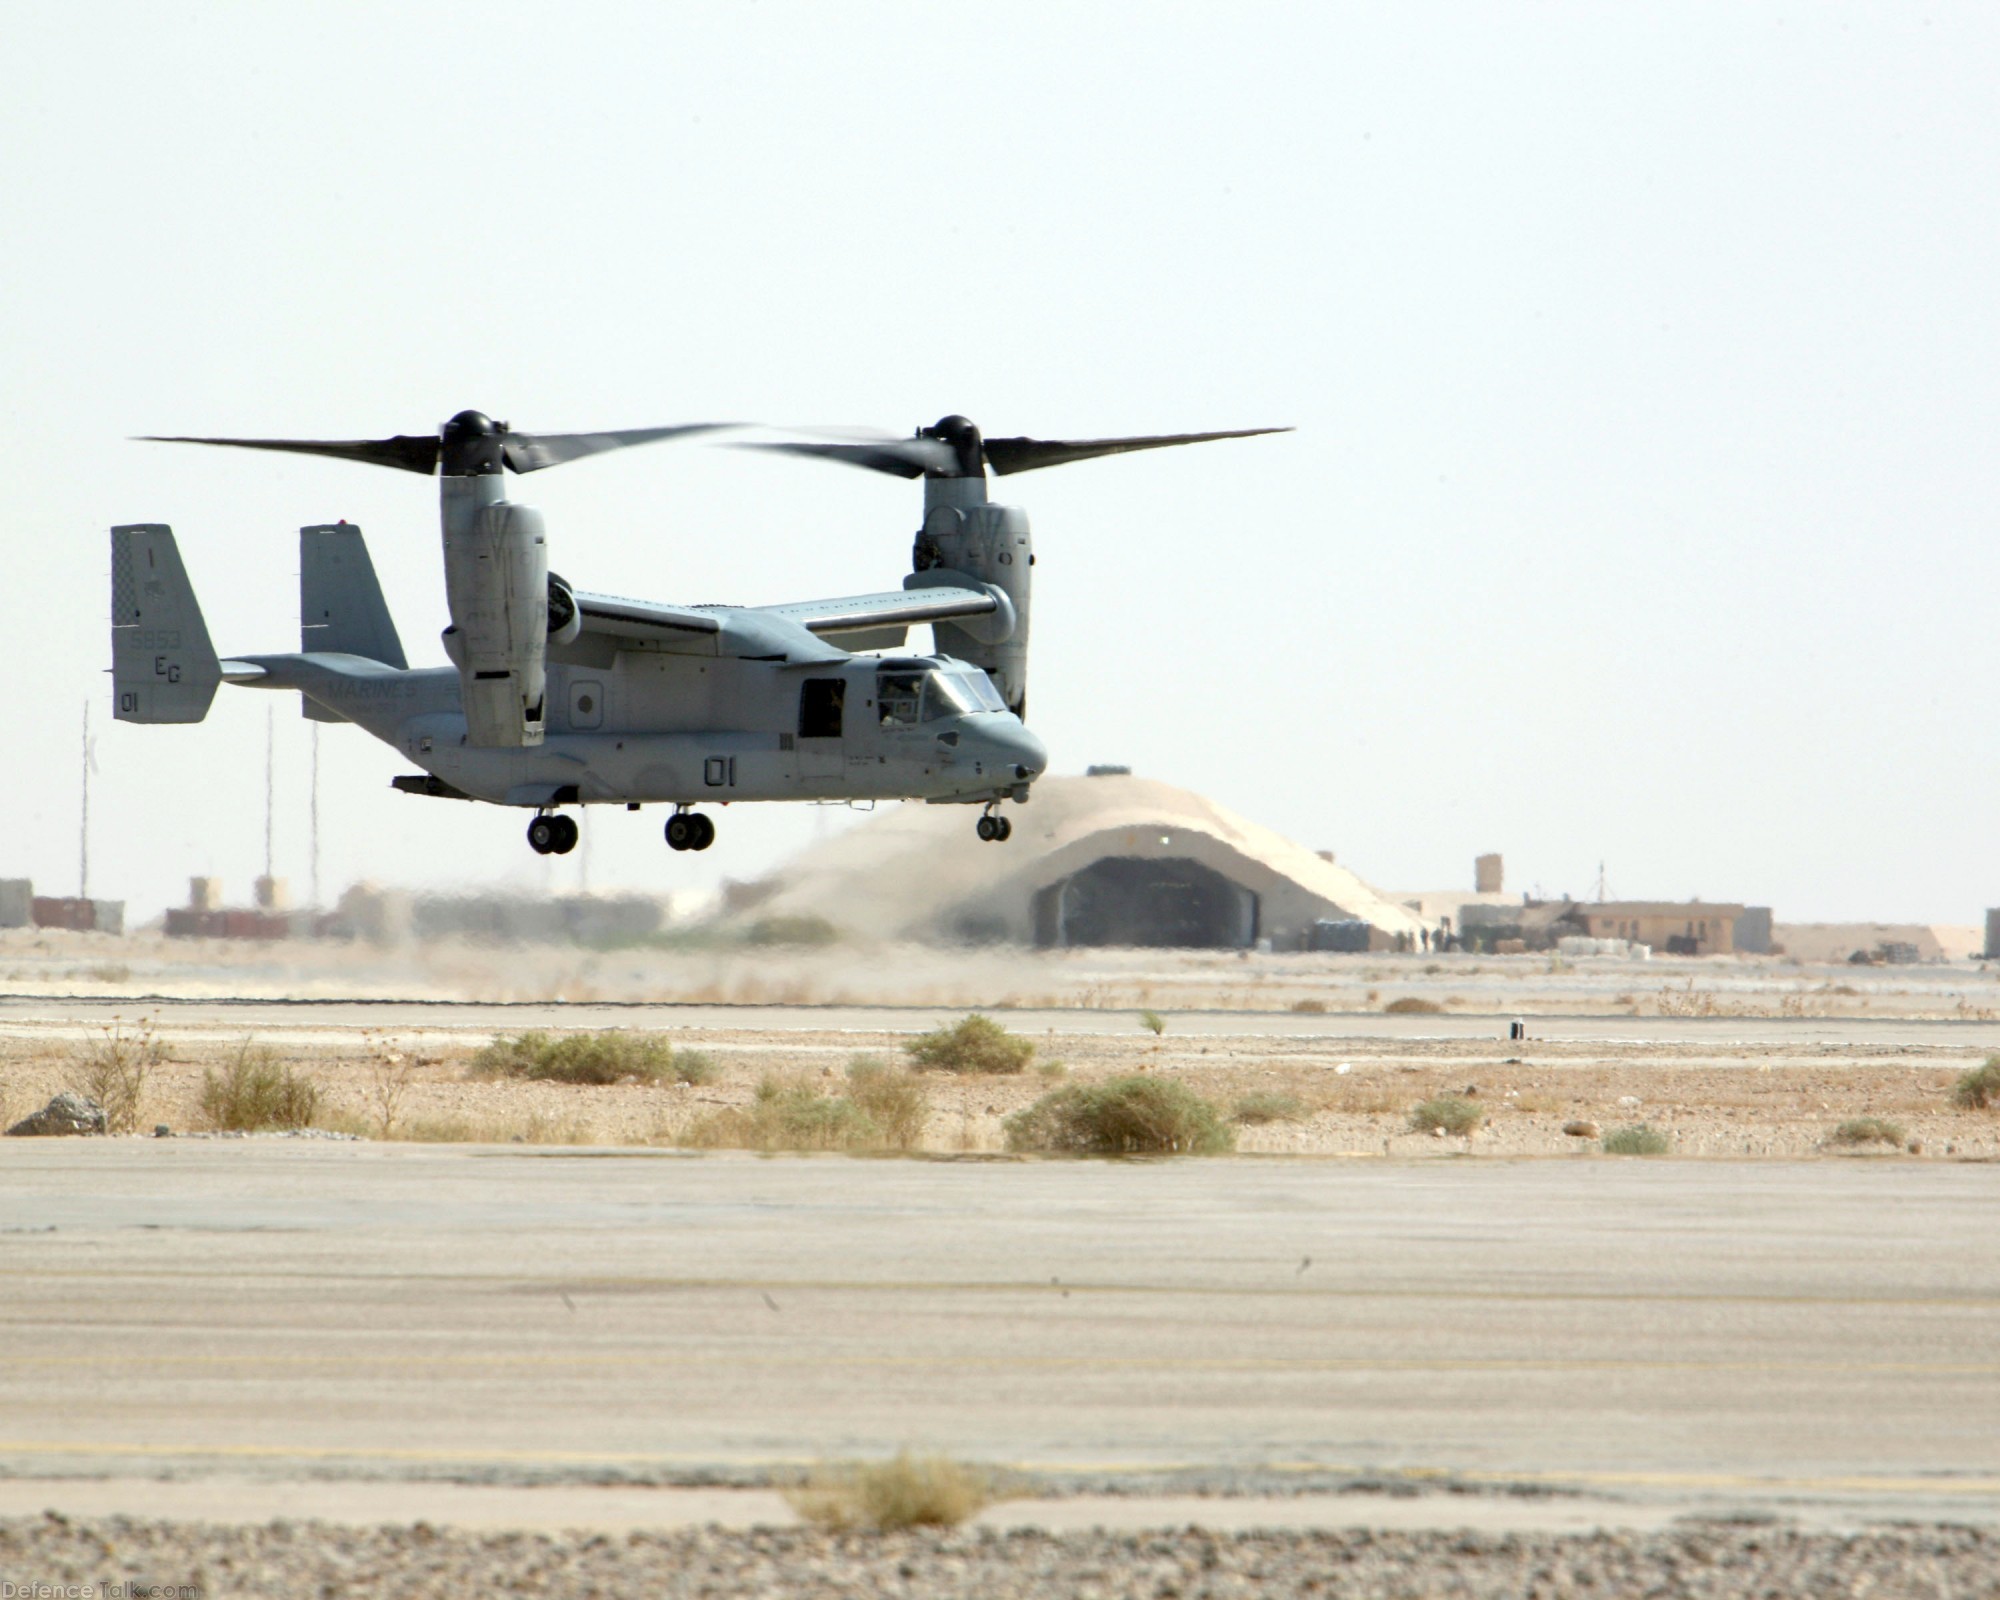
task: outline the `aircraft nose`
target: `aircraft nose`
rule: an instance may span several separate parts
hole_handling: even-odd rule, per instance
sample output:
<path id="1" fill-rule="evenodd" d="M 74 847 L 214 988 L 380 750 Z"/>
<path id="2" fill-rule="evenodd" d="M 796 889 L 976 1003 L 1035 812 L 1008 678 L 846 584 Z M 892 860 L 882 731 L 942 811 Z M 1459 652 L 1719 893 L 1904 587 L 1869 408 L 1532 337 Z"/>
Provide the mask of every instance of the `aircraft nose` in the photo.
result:
<path id="1" fill-rule="evenodd" d="M 1022 724 L 1010 718 L 1011 726 L 994 729 L 990 735 L 995 747 L 995 756 L 1003 764 L 1011 765 L 1016 780 L 1031 781 L 1046 769 L 1048 762 L 1047 748 L 1042 741 Z"/>

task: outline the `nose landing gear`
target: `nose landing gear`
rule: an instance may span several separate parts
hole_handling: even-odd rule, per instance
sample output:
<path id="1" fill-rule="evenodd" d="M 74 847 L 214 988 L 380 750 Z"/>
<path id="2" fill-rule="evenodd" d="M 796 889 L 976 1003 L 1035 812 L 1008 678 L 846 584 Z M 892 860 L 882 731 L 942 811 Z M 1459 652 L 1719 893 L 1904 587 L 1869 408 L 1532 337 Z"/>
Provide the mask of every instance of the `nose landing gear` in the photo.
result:
<path id="1" fill-rule="evenodd" d="M 538 814 L 530 823 L 527 832 L 528 844 L 538 854 L 566 854 L 574 849 L 579 839 L 579 827 L 574 819 L 560 814 Z"/>
<path id="2" fill-rule="evenodd" d="M 1012 830 L 1010 819 L 998 813 L 997 806 L 989 810 L 978 819 L 975 830 L 979 839 L 986 842 L 1003 842 L 1010 838 Z"/>
<path id="3" fill-rule="evenodd" d="M 704 814 L 682 810 L 670 817 L 665 826 L 666 843 L 675 851 L 705 851 L 715 841 L 716 829 L 712 820 Z"/>

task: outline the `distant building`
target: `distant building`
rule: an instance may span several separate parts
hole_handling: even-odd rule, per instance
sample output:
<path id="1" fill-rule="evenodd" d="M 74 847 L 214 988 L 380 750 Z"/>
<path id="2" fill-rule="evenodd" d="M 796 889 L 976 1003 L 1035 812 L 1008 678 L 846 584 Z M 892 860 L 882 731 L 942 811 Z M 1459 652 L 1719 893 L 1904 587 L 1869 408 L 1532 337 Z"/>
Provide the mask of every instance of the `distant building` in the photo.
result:
<path id="1" fill-rule="evenodd" d="M 36 927 L 120 934 L 124 932 L 124 901 L 34 896 L 31 879 L 0 880 L 0 927 Z"/>
<path id="2" fill-rule="evenodd" d="M 1330 859 L 1195 794 L 1144 778 L 1107 773 L 1094 777 L 1048 777 L 1036 783 L 1032 803 L 1012 813 L 1015 837 L 1005 845 L 978 842 L 967 806 L 905 804 L 816 846 L 779 868 L 767 884 L 735 887 L 731 905 L 757 917 L 810 917 L 849 931 L 880 937 L 1064 948 L 1105 946 L 1276 950 L 1421 948 L 1426 924 Z"/>
<path id="3" fill-rule="evenodd" d="M 1750 910 L 1741 904 L 1690 902 L 1602 902 L 1569 904 L 1563 918 L 1587 937 L 1628 940 L 1667 954 L 1688 955 L 1728 954 L 1737 951 L 1737 926 Z M 1764 911 L 1764 948 L 1768 950 L 1769 912 Z"/>

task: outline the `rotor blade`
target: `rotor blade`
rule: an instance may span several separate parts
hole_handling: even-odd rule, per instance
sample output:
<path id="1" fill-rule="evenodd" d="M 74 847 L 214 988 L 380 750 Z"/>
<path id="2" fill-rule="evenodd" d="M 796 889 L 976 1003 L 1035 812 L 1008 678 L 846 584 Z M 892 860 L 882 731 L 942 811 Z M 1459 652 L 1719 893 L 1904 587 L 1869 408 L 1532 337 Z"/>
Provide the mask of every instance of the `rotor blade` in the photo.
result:
<path id="1" fill-rule="evenodd" d="M 984 439 L 986 461 L 996 476 L 1026 471 L 1114 454 L 1290 431 L 1294 431 L 1290 428 L 1261 428 L 1232 431 L 1075 441 L 1040 440 L 1022 437 Z"/>
<path id="2" fill-rule="evenodd" d="M 917 478 L 929 471 L 948 473 L 955 469 L 957 456 L 949 445 L 939 440 L 916 438 L 886 438 L 862 442 L 816 443 L 790 441 L 743 443 L 737 448 L 773 451 L 830 460 L 905 478 Z"/>
<path id="3" fill-rule="evenodd" d="M 435 436 L 396 436 L 386 439 L 349 441 L 252 439 L 175 436 L 139 436 L 149 442 L 185 442 L 324 456 L 389 467 L 429 475 L 436 473 L 441 441 Z"/>
<path id="4" fill-rule="evenodd" d="M 741 426 L 736 423 L 701 423 L 654 428 L 575 434 L 536 434 L 509 432 L 503 436 L 502 449 L 506 465 L 517 473 L 526 473 L 621 448 Z"/>

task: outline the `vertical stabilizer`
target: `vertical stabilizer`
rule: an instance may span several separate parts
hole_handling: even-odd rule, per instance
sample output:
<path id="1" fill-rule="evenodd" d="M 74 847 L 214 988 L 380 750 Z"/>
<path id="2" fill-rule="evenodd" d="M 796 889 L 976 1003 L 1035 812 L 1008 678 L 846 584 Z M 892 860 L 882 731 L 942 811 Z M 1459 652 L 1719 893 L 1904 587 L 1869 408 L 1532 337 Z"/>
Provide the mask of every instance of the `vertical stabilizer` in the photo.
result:
<path id="1" fill-rule="evenodd" d="M 359 526 L 345 523 L 305 527 L 300 530 L 300 582 L 301 650 L 355 654 L 404 671 L 408 664 Z"/>
<path id="2" fill-rule="evenodd" d="M 300 529 L 300 607 L 302 652 L 336 652 L 357 655 L 401 670 L 407 668 L 407 661 L 359 526 L 344 523 L 310 526 Z M 302 697 L 304 716 L 315 721 L 344 721 L 338 714 Z"/>
<path id="3" fill-rule="evenodd" d="M 220 668 L 170 528 L 165 525 L 125 525 L 111 529 L 114 714 L 118 720 L 146 723 L 190 723 L 204 720 L 221 679 Z"/>

